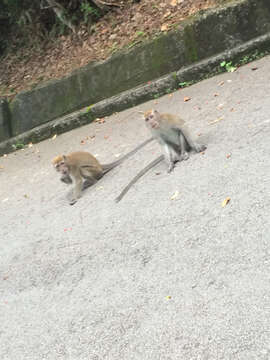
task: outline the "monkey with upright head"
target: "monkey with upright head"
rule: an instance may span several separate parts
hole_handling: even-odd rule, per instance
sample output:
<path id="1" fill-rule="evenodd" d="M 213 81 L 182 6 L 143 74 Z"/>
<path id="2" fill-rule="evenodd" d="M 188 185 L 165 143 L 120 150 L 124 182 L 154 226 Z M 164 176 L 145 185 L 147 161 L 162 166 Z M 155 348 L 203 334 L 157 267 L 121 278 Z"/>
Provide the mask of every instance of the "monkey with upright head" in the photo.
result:
<path id="1" fill-rule="evenodd" d="M 172 171 L 177 161 L 187 160 L 189 157 L 189 151 L 194 151 L 198 153 L 205 150 L 206 146 L 202 144 L 198 144 L 193 138 L 184 120 L 179 117 L 178 116 L 166 113 L 160 113 L 156 110 L 145 111 L 144 116 L 145 122 L 153 137 L 158 141 L 162 148 L 163 154 L 149 164 L 137 174 L 123 190 L 116 199 L 118 203 L 128 191 L 133 184 L 149 170 L 164 159 L 166 161 L 168 168 L 168 172 Z"/>

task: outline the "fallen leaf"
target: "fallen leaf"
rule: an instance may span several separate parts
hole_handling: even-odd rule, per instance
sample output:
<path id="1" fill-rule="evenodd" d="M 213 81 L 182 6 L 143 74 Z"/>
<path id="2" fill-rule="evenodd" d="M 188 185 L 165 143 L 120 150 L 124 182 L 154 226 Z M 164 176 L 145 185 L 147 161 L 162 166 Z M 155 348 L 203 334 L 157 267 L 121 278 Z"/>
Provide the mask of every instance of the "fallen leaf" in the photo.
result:
<path id="1" fill-rule="evenodd" d="M 233 81 L 231 80 L 227 80 L 228 83 L 231 83 Z"/>
<path id="2" fill-rule="evenodd" d="M 51 139 L 53 140 L 56 139 L 57 135 L 56 133 Z"/>
<path id="3" fill-rule="evenodd" d="M 31 148 L 33 145 L 31 142 L 28 144 L 28 148 Z"/>
<path id="4" fill-rule="evenodd" d="M 169 97 L 172 97 L 173 95 L 174 94 L 169 94 Z"/>
<path id="5" fill-rule="evenodd" d="M 4 154 L 3 157 L 7 157 L 7 154 Z"/>
<path id="6" fill-rule="evenodd" d="M 215 93 L 214 96 L 215 97 L 219 96 L 219 94 L 217 93 Z"/>
<path id="7" fill-rule="evenodd" d="M 227 197 L 224 201 L 223 199 L 222 206 L 223 207 L 224 207 L 230 202 L 231 198 L 229 197 Z"/>
<path id="8" fill-rule="evenodd" d="M 234 111 L 234 108 L 231 108 L 230 110 L 231 112 Z"/>
<path id="9" fill-rule="evenodd" d="M 26 198 L 28 198 L 30 197 L 26 194 L 22 195 Z"/>
<path id="10" fill-rule="evenodd" d="M 82 139 L 80 143 L 83 145 L 85 144 L 85 141 L 83 140 Z"/>
<path id="11" fill-rule="evenodd" d="M 231 157 L 231 154 L 227 154 L 226 157 L 227 159 Z"/>
<path id="12" fill-rule="evenodd" d="M 191 100 L 191 98 L 187 96 L 185 97 L 184 98 L 184 102 L 186 102 L 190 100 Z"/>
<path id="13" fill-rule="evenodd" d="M 219 104 L 217 107 L 217 109 L 222 109 L 224 106 L 224 104 Z"/>
<path id="14" fill-rule="evenodd" d="M 209 126 L 210 125 L 214 124 L 222 120 L 223 119 L 225 118 L 222 116 L 217 119 L 211 122 L 208 122 Z"/>
<path id="15" fill-rule="evenodd" d="M 165 18 L 171 15 L 171 13 L 172 12 L 168 11 L 163 15 L 163 18 Z"/>
<path id="16" fill-rule="evenodd" d="M 252 67 L 251 70 L 254 71 L 258 69 L 257 67 Z"/>
<path id="17" fill-rule="evenodd" d="M 105 187 L 101 186 L 100 186 L 96 189 L 99 190 L 101 190 Z"/>
<path id="18" fill-rule="evenodd" d="M 159 175 L 161 174 L 161 172 L 157 172 L 154 174 Z"/>
<path id="19" fill-rule="evenodd" d="M 163 24 L 161 27 L 161 31 L 163 32 L 168 30 L 168 25 L 167 24 Z"/>
<path id="20" fill-rule="evenodd" d="M 178 191 L 174 191 L 176 192 L 172 195 L 171 200 L 175 200 L 179 195 L 179 191 L 177 190 Z"/>
<path id="21" fill-rule="evenodd" d="M 197 135 L 198 137 L 202 135 L 203 134 L 199 133 Z"/>
<path id="22" fill-rule="evenodd" d="M 106 135 L 105 134 L 104 139 L 108 139 L 109 137 L 110 136 Z"/>
<path id="23" fill-rule="evenodd" d="M 177 0 L 171 0 L 170 5 L 172 6 L 176 6 L 177 4 Z"/>
<path id="24" fill-rule="evenodd" d="M 169 295 L 165 297 L 167 298 L 165 299 L 170 300 L 171 298 L 171 296 Z"/>
<path id="25" fill-rule="evenodd" d="M 217 85 L 220 86 L 224 85 L 224 81 L 222 81 Z"/>

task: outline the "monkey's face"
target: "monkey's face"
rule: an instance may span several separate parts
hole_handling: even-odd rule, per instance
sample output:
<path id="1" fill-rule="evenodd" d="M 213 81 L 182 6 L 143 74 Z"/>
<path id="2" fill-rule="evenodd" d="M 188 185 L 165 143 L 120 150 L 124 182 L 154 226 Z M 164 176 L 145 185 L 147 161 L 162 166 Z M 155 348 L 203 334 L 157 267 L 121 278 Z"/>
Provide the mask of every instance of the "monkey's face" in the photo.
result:
<path id="1" fill-rule="evenodd" d="M 69 169 L 67 165 L 64 161 L 61 161 L 57 163 L 56 162 L 55 167 L 56 171 L 61 173 L 63 175 L 60 178 L 61 181 L 67 184 L 71 184 L 72 183 L 72 179 L 69 174 Z"/>
<path id="2" fill-rule="evenodd" d="M 155 129 L 159 128 L 159 124 L 157 120 L 157 116 L 154 110 L 147 112 L 144 114 L 145 122 L 146 122 L 146 126 L 150 128 Z"/>
<path id="3" fill-rule="evenodd" d="M 64 160 L 60 160 L 62 161 L 59 161 L 54 164 L 56 171 L 61 173 L 63 175 L 69 174 L 69 169 L 67 165 Z"/>

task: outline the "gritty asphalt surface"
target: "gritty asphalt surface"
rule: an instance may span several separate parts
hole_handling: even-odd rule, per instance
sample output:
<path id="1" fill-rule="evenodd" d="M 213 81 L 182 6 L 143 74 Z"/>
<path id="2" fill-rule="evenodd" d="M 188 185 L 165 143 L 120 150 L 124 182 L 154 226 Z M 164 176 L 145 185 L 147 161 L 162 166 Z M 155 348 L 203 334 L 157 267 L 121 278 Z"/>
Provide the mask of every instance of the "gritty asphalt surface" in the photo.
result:
<path id="1" fill-rule="evenodd" d="M 269 194 L 270 136 L 270 56 L 240 68 L 235 73 L 226 73 L 107 118 L 103 124 L 97 122 L 0 158 L 0 360 L 72 359 L 77 360 L 147 360 L 236 359 L 247 360 L 270 359 L 270 237 L 269 224 L 270 198 Z M 159 164 L 139 181 L 118 205 L 113 200 L 131 178 L 144 166 L 160 154 L 159 144 L 152 143 L 102 179 L 93 187 L 85 191 L 79 202 L 73 206 L 69 206 L 66 198 L 71 188 L 60 182 L 50 162 L 55 155 L 77 150 L 88 150 L 102 162 L 111 162 L 149 136 L 139 112 L 153 107 L 161 111 L 181 114 L 199 140 L 209 146 L 204 154 L 195 154 L 187 161 L 178 164 L 172 174 L 167 174 L 165 163 Z M 228 196 L 231 200 L 224 208 L 222 203 Z"/>

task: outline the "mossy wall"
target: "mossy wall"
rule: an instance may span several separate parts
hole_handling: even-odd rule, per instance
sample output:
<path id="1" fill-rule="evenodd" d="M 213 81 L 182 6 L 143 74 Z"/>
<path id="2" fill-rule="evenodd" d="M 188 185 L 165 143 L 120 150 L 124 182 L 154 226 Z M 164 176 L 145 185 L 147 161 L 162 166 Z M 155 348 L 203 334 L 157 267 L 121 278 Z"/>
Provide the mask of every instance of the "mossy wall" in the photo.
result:
<path id="1" fill-rule="evenodd" d="M 164 34 L 129 51 L 122 51 L 103 62 L 90 64 L 80 69 L 63 79 L 45 83 L 32 90 L 18 94 L 9 105 L 9 109 L 11 117 L 11 136 L 15 136 L 41 125 L 89 105 L 94 104 L 118 94 L 141 85 L 187 66 L 235 47 L 270 31 L 270 2 L 266 0 L 239 0 L 232 1 L 220 8 L 205 11 L 201 11 L 197 14 L 184 21 L 172 32 Z"/>

